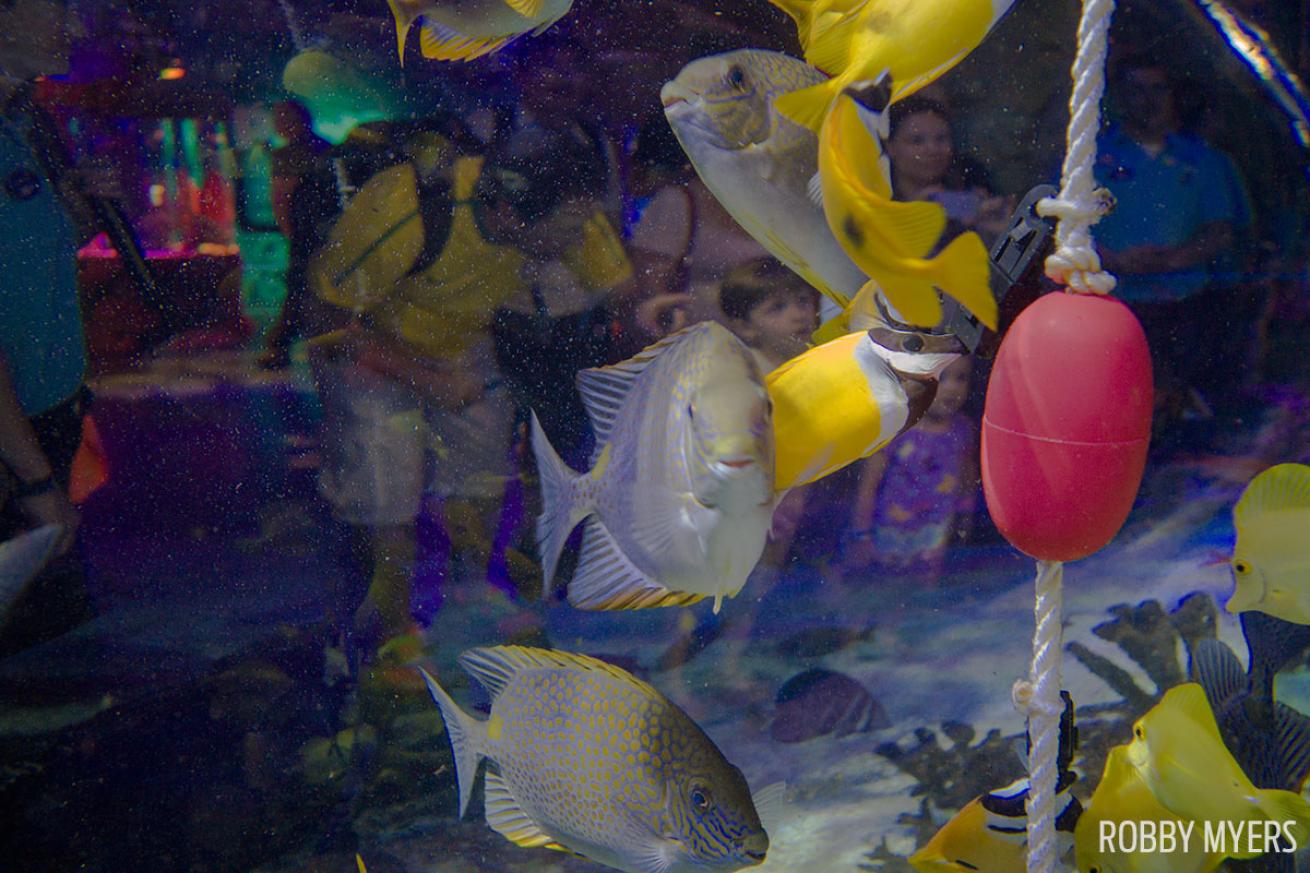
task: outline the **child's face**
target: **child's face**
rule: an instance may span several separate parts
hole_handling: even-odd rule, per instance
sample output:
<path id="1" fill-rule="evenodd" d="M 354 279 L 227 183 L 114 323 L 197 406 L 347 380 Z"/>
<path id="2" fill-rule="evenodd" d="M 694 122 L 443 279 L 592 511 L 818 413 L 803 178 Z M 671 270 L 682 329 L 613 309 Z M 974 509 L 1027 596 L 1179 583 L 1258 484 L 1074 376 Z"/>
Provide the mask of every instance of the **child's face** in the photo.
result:
<path id="1" fill-rule="evenodd" d="M 813 298 L 808 294 L 791 290 L 781 290 L 768 296 L 748 313 L 743 333 L 749 344 L 769 352 L 790 357 L 805 349 L 810 335 L 816 329 L 817 311 Z"/>
<path id="2" fill-rule="evenodd" d="M 951 363 L 942 373 L 938 381 L 938 386 L 934 401 L 925 415 L 935 419 L 945 419 L 960 411 L 968 397 L 973 365 L 971 358 L 963 357 Z"/>

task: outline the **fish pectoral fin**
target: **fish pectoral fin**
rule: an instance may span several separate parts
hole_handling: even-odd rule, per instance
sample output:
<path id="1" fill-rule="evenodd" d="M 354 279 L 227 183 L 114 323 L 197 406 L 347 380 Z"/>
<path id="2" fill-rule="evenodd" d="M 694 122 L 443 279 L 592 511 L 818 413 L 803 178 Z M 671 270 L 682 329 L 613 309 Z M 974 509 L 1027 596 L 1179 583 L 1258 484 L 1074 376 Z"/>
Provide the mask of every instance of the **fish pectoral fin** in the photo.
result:
<path id="1" fill-rule="evenodd" d="M 617 610 L 689 605 L 703 599 L 704 595 L 671 591 L 649 577 L 632 564 L 599 518 L 593 517 L 587 520 L 578 567 L 568 589 L 568 601 L 577 608 L 587 610 Z"/>
<path id="2" fill-rule="evenodd" d="M 517 13 L 527 18 L 534 20 L 540 16 L 544 5 L 545 0 L 505 0 L 506 4 Z"/>
<path id="3" fill-rule="evenodd" d="M 781 95 L 775 99 L 775 106 L 780 114 L 797 124 L 817 133 L 820 129 L 833 97 L 833 88 L 829 81 Z"/>
<path id="4" fill-rule="evenodd" d="M 491 828 L 517 845 L 529 848 L 549 848 L 564 851 L 571 851 L 543 831 L 540 827 L 521 807 L 510 791 L 509 786 L 498 773 L 488 768 L 485 775 L 485 809 L 487 821 Z"/>
<path id="5" fill-rule="evenodd" d="M 485 37 L 479 37 L 466 35 L 438 23 L 426 20 L 420 35 L 420 44 L 422 53 L 425 58 L 447 61 L 469 61 L 494 52 L 503 47 L 519 34 Z"/>

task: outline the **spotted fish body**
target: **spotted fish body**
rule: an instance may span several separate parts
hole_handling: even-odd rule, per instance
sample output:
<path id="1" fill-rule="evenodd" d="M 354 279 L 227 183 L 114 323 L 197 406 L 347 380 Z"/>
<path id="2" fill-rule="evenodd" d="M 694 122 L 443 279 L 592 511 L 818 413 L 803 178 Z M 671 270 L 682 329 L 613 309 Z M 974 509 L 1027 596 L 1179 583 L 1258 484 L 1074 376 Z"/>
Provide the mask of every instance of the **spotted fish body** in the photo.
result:
<path id="1" fill-rule="evenodd" d="M 624 609 L 689 604 L 705 597 L 726 598 L 738 593 L 763 551 L 773 511 L 774 449 L 768 396 L 758 369 L 745 346 L 722 325 L 702 321 L 618 364 L 579 372 L 578 386 L 597 436 L 591 472 L 576 474 L 555 454 L 534 416 L 533 445 L 543 488 L 543 510 L 537 525 L 546 586 L 551 584 L 565 540 L 578 522 L 587 521 L 578 567 L 569 586 L 569 602 L 582 609 Z"/>
<path id="2" fill-rule="evenodd" d="M 814 133 L 782 117 L 773 106 L 778 96 L 825 81 L 823 74 L 801 61 L 781 53 L 761 50 L 740 50 L 692 61 L 660 91 L 667 119 L 701 179 L 733 218 L 773 255 L 826 296 L 825 319 L 848 306 L 869 277 L 855 265 L 829 230 L 821 205 L 812 198 L 807 188 L 818 167 L 818 139 Z"/>
<path id="3" fill-rule="evenodd" d="M 627 873 L 692 873 L 696 871 L 734 871 L 761 863 L 769 843 L 744 777 L 690 718 L 652 687 L 614 666 L 587 656 L 523 647 L 472 649 L 460 655 L 460 664 L 492 693 L 492 708 L 487 721 L 474 720 L 457 706 L 427 672 L 422 675 L 441 710 L 453 745 L 463 816 L 480 759 L 491 761 L 486 780 L 486 817 L 491 827 L 518 845 L 570 851 Z"/>

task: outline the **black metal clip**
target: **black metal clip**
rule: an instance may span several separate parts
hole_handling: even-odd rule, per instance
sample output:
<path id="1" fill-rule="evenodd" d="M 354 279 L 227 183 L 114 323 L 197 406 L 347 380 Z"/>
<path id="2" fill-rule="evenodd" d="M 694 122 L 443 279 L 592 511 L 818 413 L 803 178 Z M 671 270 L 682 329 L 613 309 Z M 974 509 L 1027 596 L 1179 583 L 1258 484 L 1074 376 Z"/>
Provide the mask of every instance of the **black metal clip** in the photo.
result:
<path id="1" fill-rule="evenodd" d="M 1059 192 L 1054 186 L 1043 184 L 1035 187 L 1028 192 L 1012 214 L 1008 228 L 992 245 L 989 255 L 993 273 L 992 289 L 999 308 L 1012 288 L 1023 280 L 1031 278 L 1029 273 L 1034 261 L 1047 249 L 1055 228 L 1055 219 L 1040 217 L 1035 210 L 1037 202 L 1043 198 L 1056 196 Z M 943 302 L 944 316 L 942 324 L 943 332 L 956 335 L 969 352 L 989 356 L 988 350 L 979 351 L 986 329 L 981 322 L 957 301 L 948 297 Z"/>

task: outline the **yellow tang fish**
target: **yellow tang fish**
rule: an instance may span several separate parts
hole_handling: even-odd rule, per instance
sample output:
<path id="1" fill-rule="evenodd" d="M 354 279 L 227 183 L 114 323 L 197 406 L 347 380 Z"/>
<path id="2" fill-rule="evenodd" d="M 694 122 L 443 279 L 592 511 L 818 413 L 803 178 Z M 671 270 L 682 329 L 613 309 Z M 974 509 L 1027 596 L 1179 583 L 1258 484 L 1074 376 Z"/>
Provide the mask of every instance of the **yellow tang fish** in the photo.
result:
<path id="1" fill-rule="evenodd" d="M 1189 820 L 1235 823 L 1260 821 L 1293 822 L 1291 833 L 1299 846 L 1310 840 L 1310 804 L 1298 794 L 1286 790 L 1256 788 L 1224 744 L 1213 713 L 1201 684 L 1187 683 L 1170 689 L 1159 703 L 1136 722 L 1126 756 L 1158 801 L 1174 815 Z"/>
<path id="2" fill-rule="evenodd" d="M 462 816 L 467 808 L 480 760 L 487 759 L 485 812 L 489 826 L 518 845 L 569 851 L 627 873 L 698 873 L 739 870 L 762 863 L 770 843 L 744 776 L 685 713 L 649 685 L 613 665 L 587 656 L 523 647 L 469 649 L 460 656 L 459 664 L 491 692 L 490 718 L 481 722 L 464 713 L 427 672 L 422 675 L 440 709 L 453 747 Z"/>
<path id="3" fill-rule="evenodd" d="M 538 521 L 538 541 L 543 561 L 544 581 L 548 591 L 567 537 L 580 522 L 586 521 L 581 554 L 568 590 L 570 603 L 582 609 L 604 610 L 686 605 L 712 595 L 716 613 L 723 598 L 736 595 L 757 563 L 765 545 L 774 506 L 774 448 L 768 394 L 748 349 L 725 326 L 702 321 L 666 338 L 617 365 L 580 371 L 576 381 L 595 433 L 596 447 L 589 473 L 577 474 L 558 457 L 534 416 L 532 444 L 541 480 L 543 509 Z"/>
<path id="4" fill-rule="evenodd" d="M 1237 536 L 1232 564 L 1235 580 L 1235 592 L 1226 605 L 1228 612 L 1259 611 L 1296 624 L 1310 625 L 1310 466 L 1299 464 L 1281 464 L 1264 471 L 1251 481 L 1234 510 L 1234 519 Z"/>
<path id="5" fill-rule="evenodd" d="M 933 286 L 958 300 L 984 324 L 994 330 L 997 325 L 997 305 L 990 288 L 990 270 L 987 250 L 975 232 L 961 234 L 932 259 L 925 258 L 940 238 L 947 222 L 944 208 L 934 203 L 893 201 L 889 178 L 880 158 L 880 146 L 866 125 L 853 91 L 843 91 L 823 125 L 819 145 L 819 174 L 825 215 L 831 231 L 857 266 L 873 278 L 905 322 L 929 328 L 942 320 L 942 307 Z"/>
<path id="6" fill-rule="evenodd" d="M 1225 854 L 1205 851 L 1202 823 L 1181 820 L 1158 802 L 1128 759 L 1128 746 L 1121 745 L 1110 749 L 1100 781 L 1074 829 L 1075 862 L 1080 873 L 1210 873 L 1218 868 Z M 1152 850 L 1110 851 L 1122 845 L 1116 838 L 1124 822 L 1140 831 L 1141 822 L 1171 823 L 1170 827 L 1188 829 L 1186 841 L 1175 843 L 1173 851 L 1162 852 L 1153 846 Z M 1109 828 L 1103 822 L 1114 823 Z"/>
<path id="7" fill-rule="evenodd" d="M 403 65 L 406 36 L 416 20 L 422 19 L 421 48 L 423 56 L 431 59 L 469 61 L 498 50 L 510 42 L 530 32 L 538 35 L 570 10 L 573 0 L 387 0 L 396 23 L 399 57 Z"/>
<path id="8" fill-rule="evenodd" d="M 935 379 L 959 354 L 937 353 L 928 348 L 918 355 L 890 351 L 866 332 L 851 333 L 803 352 L 769 373 L 765 380 L 773 410 L 772 420 L 776 458 L 774 472 L 777 493 L 817 480 L 881 449 L 908 425 L 909 401 L 897 370 L 912 372 L 924 380 Z M 925 340 L 946 344 L 950 338 L 940 337 Z"/>
<path id="9" fill-rule="evenodd" d="M 990 29 L 1008 10 L 1015 0 L 771 0 L 795 19 L 807 62 L 832 76 L 829 81 L 777 98 L 778 109 L 789 118 L 817 133 L 829 108 L 844 89 L 855 82 L 875 80 L 886 72 L 891 76 L 893 101 L 915 92 L 949 70 L 980 44 Z"/>

